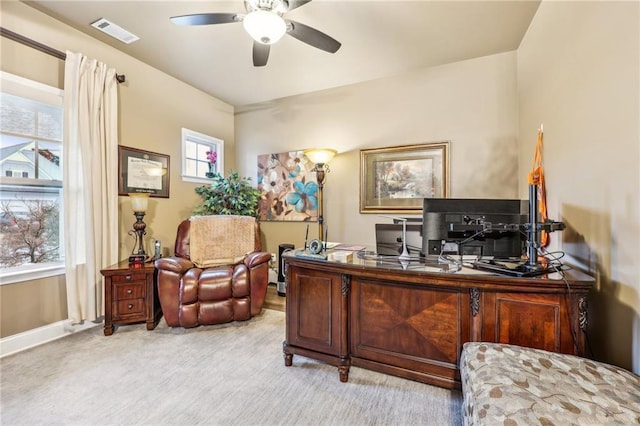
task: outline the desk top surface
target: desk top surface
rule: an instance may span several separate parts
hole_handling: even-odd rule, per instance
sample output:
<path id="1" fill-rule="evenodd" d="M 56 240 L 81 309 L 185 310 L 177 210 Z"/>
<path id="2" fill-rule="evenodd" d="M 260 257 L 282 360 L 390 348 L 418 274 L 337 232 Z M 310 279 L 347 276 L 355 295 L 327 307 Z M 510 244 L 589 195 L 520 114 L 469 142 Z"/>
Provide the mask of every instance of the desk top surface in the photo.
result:
<path id="1" fill-rule="evenodd" d="M 511 270 L 517 268 L 523 271 L 522 265 L 525 261 L 505 261 L 488 259 L 487 264 L 491 267 L 496 266 L 496 270 L 481 269 L 483 264 L 476 263 L 473 259 L 466 257 L 461 260 L 459 256 L 443 258 L 435 256 L 420 257 L 412 256 L 408 259 L 401 259 L 397 256 L 379 255 L 375 252 L 365 251 L 353 252 L 347 261 L 332 260 L 332 254 L 339 251 L 330 249 L 318 255 L 310 254 L 307 250 L 297 249 L 282 253 L 285 261 L 294 264 L 306 265 L 316 267 L 320 269 L 329 269 L 412 275 L 432 275 L 433 277 L 452 276 L 462 280 L 496 280 L 494 279 L 535 282 L 543 282 L 555 281 L 562 282 L 566 279 L 574 283 L 579 282 L 591 286 L 596 279 L 579 270 L 571 268 L 565 265 L 560 267 L 549 267 L 547 273 L 525 273 L 521 276 Z"/>

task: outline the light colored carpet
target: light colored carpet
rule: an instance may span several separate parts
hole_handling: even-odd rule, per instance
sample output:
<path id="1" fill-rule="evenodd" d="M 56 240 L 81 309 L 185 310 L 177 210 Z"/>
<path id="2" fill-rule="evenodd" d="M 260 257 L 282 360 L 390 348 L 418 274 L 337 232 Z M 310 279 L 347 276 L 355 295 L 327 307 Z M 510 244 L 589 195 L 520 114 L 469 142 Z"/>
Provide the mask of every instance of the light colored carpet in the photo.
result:
<path id="1" fill-rule="evenodd" d="M 0 360 L 1 425 L 30 424 L 114 424 L 125 425 L 134 424 L 310 425 L 462 425 L 461 392 L 447 390 L 359 368 L 351 367 L 348 383 L 340 383 L 337 368 L 300 356 L 294 356 L 293 366 L 285 368 L 281 345 L 285 334 L 284 313 L 265 309 L 262 314 L 249 321 L 190 329 L 169 329 L 162 319 L 155 331 L 147 331 L 144 324 L 118 327 L 113 336 L 105 337 L 99 326 Z"/>

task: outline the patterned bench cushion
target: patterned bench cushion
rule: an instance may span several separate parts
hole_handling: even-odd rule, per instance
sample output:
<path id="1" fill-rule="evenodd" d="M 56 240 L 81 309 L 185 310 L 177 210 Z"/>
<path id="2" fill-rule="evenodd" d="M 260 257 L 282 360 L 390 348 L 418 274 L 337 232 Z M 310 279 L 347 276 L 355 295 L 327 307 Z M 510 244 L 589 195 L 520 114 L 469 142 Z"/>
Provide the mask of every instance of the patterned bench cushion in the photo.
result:
<path id="1" fill-rule="evenodd" d="M 464 345 L 461 361 L 461 371 L 466 425 L 597 425 L 612 424 L 629 425 L 640 424 L 640 377 L 622 368 L 575 356 L 504 344 L 476 342 L 469 342 Z"/>

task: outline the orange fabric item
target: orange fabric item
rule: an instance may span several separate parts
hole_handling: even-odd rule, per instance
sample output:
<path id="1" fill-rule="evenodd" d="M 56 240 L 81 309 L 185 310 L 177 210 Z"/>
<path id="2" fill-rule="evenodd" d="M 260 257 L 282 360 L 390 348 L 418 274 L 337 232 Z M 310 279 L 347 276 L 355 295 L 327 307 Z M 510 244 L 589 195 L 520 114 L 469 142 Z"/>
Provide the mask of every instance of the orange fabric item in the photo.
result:
<path id="1" fill-rule="evenodd" d="M 537 186 L 537 192 L 538 204 L 540 215 L 540 220 L 543 222 L 548 219 L 546 199 L 546 188 L 542 161 L 543 137 L 543 129 L 538 129 L 537 140 L 532 170 L 528 176 L 528 184 Z M 541 247 L 546 247 L 550 241 L 549 232 L 541 231 L 540 241 Z"/>

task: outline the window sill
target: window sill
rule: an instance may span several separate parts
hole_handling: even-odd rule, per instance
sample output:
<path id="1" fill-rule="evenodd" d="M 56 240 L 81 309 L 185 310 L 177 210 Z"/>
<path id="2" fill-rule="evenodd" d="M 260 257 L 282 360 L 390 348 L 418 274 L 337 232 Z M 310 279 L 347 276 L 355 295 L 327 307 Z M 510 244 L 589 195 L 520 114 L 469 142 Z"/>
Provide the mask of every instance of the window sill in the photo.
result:
<path id="1" fill-rule="evenodd" d="M 63 261 L 58 263 L 51 263 L 44 265 L 35 264 L 33 265 L 25 265 L 14 268 L 10 268 L 0 271 L 0 286 L 5 285 L 51 277 L 65 274 L 65 266 Z"/>
<path id="2" fill-rule="evenodd" d="M 212 180 L 208 178 L 202 178 L 191 176 L 184 176 L 183 174 L 182 179 L 185 182 L 208 184 L 212 183 Z"/>

